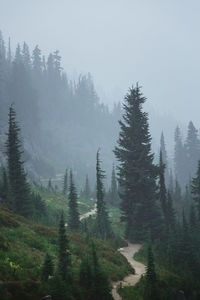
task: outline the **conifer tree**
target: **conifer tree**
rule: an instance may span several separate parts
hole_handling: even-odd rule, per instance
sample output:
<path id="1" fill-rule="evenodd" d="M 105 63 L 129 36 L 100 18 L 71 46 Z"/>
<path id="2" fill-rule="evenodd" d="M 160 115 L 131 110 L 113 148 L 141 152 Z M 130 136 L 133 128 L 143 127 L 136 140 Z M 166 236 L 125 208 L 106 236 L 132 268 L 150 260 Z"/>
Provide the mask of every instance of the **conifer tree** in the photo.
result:
<path id="1" fill-rule="evenodd" d="M 190 121 L 188 127 L 188 131 L 186 140 L 185 144 L 187 159 L 187 170 L 188 179 L 194 176 L 196 171 L 196 167 L 200 158 L 200 141 L 198 137 L 198 131 L 195 127 L 192 121 Z"/>
<path id="2" fill-rule="evenodd" d="M 91 264 L 87 258 L 86 257 L 82 259 L 80 267 L 79 278 L 80 285 L 86 290 L 87 296 L 90 296 L 92 291 L 93 283 L 93 276 L 92 271 Z"/>
<path id="3" fill-rule="evenodd" d="M 51 178 L 49 178 L 48 183 L 48 190 L 51 191 L 52 189 L 52 185 Z"/>
<path id="4" fill-rule="evenodd" d="M 200 220 L 200 159 L 198 163 L 198 168 L 196 173 L 196 177 L 195 177 L 192 179 L 191 192 L 193 196 L 193 200 L 195 201 L 197 207 L 199 220 Z"/>
<path id="5" fill-rule="evenodd" d="M 113 205 L 117 205 L 118 199 L 118 193 L 117 184 L 115 172 L 115 168 L 113 164 L 112 172 L 111 181 L 111 187 L 109 193 L 110 203 Z"/>
<path id="6" fill-rule="evenodd" d="M 162 153 L 162 157 L 163 163 L 165 166 L 165 173 L 164 171 L 166 185 L 168 188 L 169 182 L 169 173 L 168 158 L 166 148 L 164 136 L 164 135 L 163 131 L 161 134 L 160 145 L 160 150 Z"/>
<path id="7" fill-rule="evenodd" d="M 22 145 L 19 138 L 20 129 L 16 122 L 16 114 L 12 105 L 9 110 L 9 127 L 7 136 L 8 136 L 6 144 L 6 150 L 8 166 L 8 170 L 9 182 L 11 189 L 14 210 L 18 213 L 24 216 L 28 217 L 33 213 L 33 209 L 31 201 L 30 193 L 30 189 L 26 176 L 24 169 L 23 162 L 21 157 L 23 152 L 22 149 Z"/>
<path id="8" fill-rule="evenodd" d="M 60 274 L 63 280 L 70 280 L 70 274 L 71 260 L 69 246 L 69 242 L 66 233 L 64 218 L 63 212 L 62 212 L 60 220 L 59 229 L 59 247 L 58 266 L 59 274 Z"/>
<path id="9" fill-rule="evenodd" d="M 149 243 L 148 250 L 147 262 L 146 275 L 146 283 L 144 295 L 144 299 L 147 300 L 157 300 L 159 299 L 158 295 L 157 286 L 157 280 L 156 275 L 154 262 L 154 258 L 151 245 Z"/>
<path id="10" fill-rule="evenodd" d="M 111 295 L 111 286 L 110 286 L 108 278 L 101 268 L 97 254 L 95 244 L 94 246 L 94 242 L 92 245 L 92 252 L 93 270 L 93 293 L 94 299 L 99 300 L 103 300 L 101 299 L 107 300 L 111 300 L 113 299 Z"/>
<path id="11" fill-rule="evenodd" d="M 175 139 L 174 158 L 175 172 L 175 176 L 181 188 L 184 188 L 185 186 L 188 182 L 187 164 L 186 148 L 185 147 L 183 144 L 181 132 L 179 127 L 177 126 L 175 130 Z"/>
<path id="12" fill-rule="evenodd" d="M 70 230 L 74 231 L 78 231 L 80 227 L 80 223 L 79 216 L 77 198 L 77 194 L 75 186 L 73 181 L 73 177 L 72 170 L 70 170 L 70 178 L 69 195 L 69 218 L 68 225 L 70 229 Z"/>
<path id="13" fill-rule="evenodd" d="M 68 190 L 68 171 L 66 168 L 63 182 L 63 195 L 66 195 Z"/>
<path id="14" fill-rule="evenodd" d="M 166 219 L 168 232 L 169 230 L 173 230 L 175 229 L 176 219 L 176 213 L 173 207 L 173 203 L 171 195 L 169 191 L 168 191 L 167 195 L 166 212 Z"/>
<path id="15" fill-rule="evenodd" d="M 120 195 L 121 201 L 122 219 L 125 223 L 126 227 L 126 238 L 133 240 L 141 240 L 145 238 L 147 229 L 150 229 L 154 238 L 160 234 L 161 218 L 161 213 L 158 206 L 156 192 L 156 180 L 158 173 L 158 169 L 153 163 L 154 156 L 151 151 L 151 137 L 149 132 L 148 117 L 147 113 L 142 111 L 142 105 L 145 103 L 146 99 L 141 93 L 141 89 L 138 85 L 134 88 L 131 88 L 125 98 L 123 121 L 119 122 L 121 129 L 117 148 L 116 146 L 114 152 L 120 163 L 119 170 L 119 174 L 120 186 L 122 191 Z"/>
<path id="16" fill-rule="evenodd" d="M 111 225 L 109 219 L 104 199 L 104 191 L 103 180 L 105 177 L 104 171 L 101 169 L 100 162 L 99 152 L 100 150 L 97 151 L 96 160 L 96 179 L 97 203 L 97 215 L 96 219 L 97 233 L 102 239 L 106 239 L 111 237 L 112 235 Z"/>
<path id="17" fill-rule="evenodd" d="M 165 164 L 163 163 L 162 152 L 163 151 L 160 151 L 160 155 L 159 172 L 159 197 L 163 214 L 165 217 L 166 215 L 166 194 L 165 177 L 164 175 L 165 171 Z"/>
<path id="18" fill-rule="evenodd" d="M 50 275 L 51 276 L 53 275 L 54 267 L 51 256 L 47 253 L 44 261 L 42 272 L 42 279 L 43 277 L 44 281 L 47 281 Z"/>
<path id="19" fill-rule="evenodd" d="M 9 190 L 9 188 L 7 174 L 5 167 L 3 167 L 2 172 L 2 179 L 0 191 L 0 194 L 2 198 L 7 199 Z"/>

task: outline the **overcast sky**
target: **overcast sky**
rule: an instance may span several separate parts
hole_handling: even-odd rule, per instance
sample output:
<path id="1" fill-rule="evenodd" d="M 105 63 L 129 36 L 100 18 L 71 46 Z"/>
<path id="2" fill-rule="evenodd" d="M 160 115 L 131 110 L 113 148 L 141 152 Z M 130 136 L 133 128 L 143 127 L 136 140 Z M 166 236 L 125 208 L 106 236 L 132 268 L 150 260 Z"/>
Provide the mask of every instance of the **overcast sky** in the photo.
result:
<path id="1" fill-rule="evenodd" d="M 0 27 L 6 40 L 10 35 L 14 47 L 17 42 L 27 41 L 31 48 L 37 44 L 45 53 L 59 49 L 63 60 L 64 68 L 71 74 L 91 72 L 99 93 L 105 101 L 110 102 L 114 100 L 120 100 L 130 85 L 138 81 L 143 87 L 143 91 L 156 111 L 160 113 L 170 113 L 178 120 L 182 120 L 188 122 L 191 118 L 199 128 L 200 126 L 200 0 L 195 0 L 98 0 L 0 0 Z"/>

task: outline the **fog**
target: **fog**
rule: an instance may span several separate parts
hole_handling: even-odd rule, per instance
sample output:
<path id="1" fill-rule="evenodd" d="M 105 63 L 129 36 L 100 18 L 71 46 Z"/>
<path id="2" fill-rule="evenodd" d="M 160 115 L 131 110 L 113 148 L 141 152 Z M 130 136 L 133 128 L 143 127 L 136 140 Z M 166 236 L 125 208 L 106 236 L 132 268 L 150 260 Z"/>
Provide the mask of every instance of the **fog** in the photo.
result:
<path id="1" fill-rule="evenodd" d="M 200 2 L 180 0 L 172 1 L 113 0 L 108 1 L 76 0 L 33 0 L 1 0 L 0 20 L 0 27 L 6 37 L 10 36 L 13 45 L 24 40 L 33 48 L 37 43 L 47 53 L 56 49 L 60 50 L 64 66 L 67 72 L 75 77 L 80 73 L 91 72 L 98 92 L 103 101 L 110 104 L 122 99 L 129 86 L 138 81 L 143 86 L 143 90 L 154 110 L 160 114 L 170 114 L 176 121 L 188 122 L 191 118 L 199 128 L 199 80 L 200 52 L 199 31 L 200 21 L 199 16 Z"/>

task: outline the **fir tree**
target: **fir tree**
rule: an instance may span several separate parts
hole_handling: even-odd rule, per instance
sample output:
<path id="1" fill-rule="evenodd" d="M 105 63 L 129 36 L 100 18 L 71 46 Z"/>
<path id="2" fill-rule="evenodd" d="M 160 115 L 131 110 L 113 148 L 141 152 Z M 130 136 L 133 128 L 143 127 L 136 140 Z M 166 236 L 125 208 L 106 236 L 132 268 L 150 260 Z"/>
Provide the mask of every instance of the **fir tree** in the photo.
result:
<path id="1" fill-rule="evenodd" d="M 113 299 L 111 295 L 111 287 L 107 276 L 103 271 L 100 266 L 99 261 L 94 243 L 92 245 L 92 252 L 93 272 L 93 295 L 94 299 L 99 300 L 103 300 L 101 299 L 107 300 L 111 300 Z"/>
<path id="2" fill-rule="evenodd" d="M 68 190 L 68 171 L 66 168 L 63 182 L 63 195 L 66 195 Z"/>
<path id="3" fill-rule="evenodd" d="M 198 212 L 198 216 L 200 220 L 200 159 L 198 163 L 198 168 L 196 174 L 196 178 L 195 176 L 192 180 L 191 191 L 193 198 L 194 202 L 195 201 L 197 208 Z"/>
<path id="4" fill-rule="evenodd" d="M 117 184 L 115 172 L 115 168 L 113 164 L 112 172 L 111 181 L 111 187 L 109 192 L 109 196 L 110 202 L 112 205 L 117 205 L 118 203 L 118 193 Z"/>
<path id="5" fill-rule="evenodd" d="M 2 198 L 7 199 L 9 190 L 9 188 L 7 174 L 5 167 L 3 167 L 2 172 L 2 179 L 0 191 L 0 194 Z"/>
<path id="6" fill-rule="evenodd" d="M 97 199 L 97 215 L 96 219 L 97 233 L 102 239 L 106 239 L 111 237 L 112 236 L 111 225 L 108 216 L 104 199 L 104 191 L 103 180 L 105 177 L 104 171 L 102 171 L 100 164 L 99 152 L 100 150 L 97 151 L 96 162 L 96 180 L 97 180 L 96 184 L 96 188 L 97 194 L 96 193 Z"/>
<path id="7" fill-rule="evenodd" d="M 165 164 L 163 163 L 162 152 L 163 151 L 160 151 L 160 155 L 159 172 L 159 197 L 162 209 L 163 215 L 166 216 L 166 194 L 165 177 L 164 175 L 165 171 Z"/>
<path id="8" fill-rule="evenodd" d="M 144 299 L 147 300 L 155 300 L 159 299 L 158 295 L 157 286 L 157 280 L 156 275 L 154 262 L 154 258 L 151 245 L 149 243 L 148 250 L 147 262 L 146 275 L 146 283 L 144 295 Z"/>
<path id="9" fill-rule="evenodd" d="M 9 182 L 11 189 L 12 196 L 14 209 L 17 213 L 21 214 L 26 217 L 30 216 L 33 212 L 33 207 L 31 201 L 30 193 L 30 189 L 26 176 L 24 169 L 23 162 L 21 158 L 23 151 L 21 150 L 22 146 L 19 137 L 20 129 L 16 122 L 16 114 L 12 105 L 9 110 L 9 128 L 7 136 L 8 136 L 6 144 L 6 150 L 8 166 L 8 170 Z"/>
<path id="10" fill-rule="evenodd" d="M 51 191 L 52 189 L 52 185 L 51 178 L 49 178 L 48 183 L 48 190 Z"/>
<path id="11" fill-rule="evenodd" d="M 70 170 L 70 178 L 69 195 L 69 218 L 68 225 L 70 229 L 70 230 L 74 231 L 78 231 L 80 227 L 80 223 L 79 216 L 77 198 L 77 194 L 75 186 L 73 181 L 73 177 L 72 170 Z"/>
<path id="12" fill-rule="evenodd" d="M 60 274 L 63 280 L 69 280 L 70 278 L 71 259 L 70 255 L 69 244 L 69 242 L 66 233 L 64 218 L 63 213 L 61 215 L 59 227 L 59 247 L 58 266 L 59 274 Z"/>
<path id="13" fill-rule="evenodd" d="M 165 181 L 168 188 L 169 182 L 169 171 L 168 160 L 167 153 L 166 149 L 164 135 L 162 131 L 160 142 L 160 150 L 162 153 L 162 157 L 163 163 L 165 166 L 165 171 L 164 173 L 165 177 Z"/>
<path id="14" fill-rule="evenodd" d="M 80 285 L 86 290 L 87 296 L 89 296 L 91 294 L 93 285 L 93 276 L 92 271 L 91 264 L 88 259 L 86 257 L 82 259 L 80 267 L 79 278 Z"/>
<path id="15" fill-rule="evenodd" d="M 175 132 L 175 139 L 174 158 L 175 172 L 175 176 L 178 182 L 181 186 L 183 189 L 187 183 L 188 179 L 187 166 L 187 162 L 186 149 L 184 145 L 183 145 L 181 132 L 179 127 L 177 125 Z"/>
<path id="16" fill-rule="evenodd" d="M 193 122 L 190 121 L 188 127 L 188 131 L 186 140 L 185 144 L 187 159 L 187 171 L 188 179 L 194 176 L 196 171 L 196 167 L 200 158 L 200 142 L 198 136 L 198 131 L 195 127 L 193 123 Z"/>
<path id="17" fill-rule="evenodd" d="M 173 203 L 171 195 L 169 191 L 168 191 L 167 195 L 166 212 L 166 219 L 168 232 L 169 230 L 173 230 L 175 229 L 176 219 L 176 213 L 173 207 Z"/>
<path id="18" fill-rule="evenodd" d="M 121 220 L 125 222 L 126 228 L 126 238 L 131 239 L 141 240 L 145 238 L 146 232 L 150 228 L 154 238 L 159 236 L 160 232 L 161 219 L 161 215 L 156 198 L 156 180 L 158 172 L 157 168 L 153 163 L 154 156 L 151 152 L 151 137 L 149 132 L 148 117 L 147 113 L 142 111 L 142 106 L 147 99 L 143 96 L 138 85 L 134 88 L 131 88 L 125 99 L 123 121 L 119 122 L 121 129 L 118 144 L 119 146 L 115 148 L 114 152 L 120 163 L 119 170 L 119 174 L 120 186 L 122 191 L 120 197 L 122 201 L 121 208 L 123 216 Z"/>
<path id="19" fill-rule="evenodd" d="M 42 279 L 43 277 L 44 281 L 46 281 L 50 278 L 48 277 L 53 275 L 54 267 L 51 256 L 47 253 L 45 258 L 42 270 Z"/>

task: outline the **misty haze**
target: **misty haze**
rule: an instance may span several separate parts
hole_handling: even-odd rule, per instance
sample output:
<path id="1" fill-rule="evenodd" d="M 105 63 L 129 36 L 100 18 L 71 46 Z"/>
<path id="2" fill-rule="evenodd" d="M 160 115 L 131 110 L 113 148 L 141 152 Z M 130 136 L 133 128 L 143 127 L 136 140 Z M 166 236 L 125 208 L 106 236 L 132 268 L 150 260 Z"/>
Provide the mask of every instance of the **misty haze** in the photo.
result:
<path id="1" fill-rule="evenodd" d="M 200 43 L 199 39 L 200 17 L 200 2 L 196 0 L 189 1 L 127 0 L 94 1 L 90 0 L 42 0 L 1 0 L 0 8 L 0 300 L 95 300 L 174 300 L 179 299 L 200 300 L 200 139 L 199 96 Z"/>

